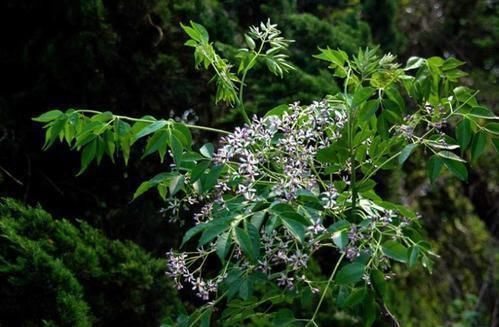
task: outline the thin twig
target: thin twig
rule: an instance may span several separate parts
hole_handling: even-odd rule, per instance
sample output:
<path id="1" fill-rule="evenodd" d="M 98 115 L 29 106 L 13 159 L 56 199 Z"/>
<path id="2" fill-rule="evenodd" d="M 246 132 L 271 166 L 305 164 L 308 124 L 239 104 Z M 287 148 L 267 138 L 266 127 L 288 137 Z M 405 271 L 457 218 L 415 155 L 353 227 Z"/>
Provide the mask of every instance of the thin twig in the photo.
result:
<path id="1" fill-rule="evenodd" d="M 16 183 L 21 186 L 25 185 L 22 183 L 24 182 L 22 182 L 11 174 L 11 173 L 1 166 L 0 165 L 0 170 L 1 170 Z"/>

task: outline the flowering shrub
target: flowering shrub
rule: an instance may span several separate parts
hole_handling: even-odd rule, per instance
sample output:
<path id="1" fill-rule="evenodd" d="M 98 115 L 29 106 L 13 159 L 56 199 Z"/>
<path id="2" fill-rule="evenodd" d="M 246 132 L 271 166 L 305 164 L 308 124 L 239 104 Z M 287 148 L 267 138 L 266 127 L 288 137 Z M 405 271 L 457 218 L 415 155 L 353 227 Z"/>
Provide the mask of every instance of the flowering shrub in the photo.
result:
<path id="1" fill-rule="evenodd" d="M 159 174 L 138 186 L 134 199 L 154 187 L 175 216 L 197 204 L 202 209 L 193 215 L 194 225 L 183 237 L 181 248 L 196 249 L 188 252 L 168 251 L 168 274 L 180 289 L 187 285 L 207 303 L 189 317 L 181 317 L 177 323 L 181 325 L 208 324 L 214 308 L 221 302 L 227 303 L 221 318 L 228 325 L 258 319 L 286 324 L 319 325 L 319 313 L 326 297 L 334 297 L 338 307 L 359 315 L 365 326 L 372 325 L 380 311 L 390 315 L 383 301 L 391 267 L 395 261 L 411 266 L 419 263 L 431 270 L 431 258 L 435 256 L 419 232 L 418 215 L 405 206 L 384 200 L 374 191 L 379 171 L 393 169 L 404 163 L 413 152 L 422 151 L 430 156 L 427 162 L 428 177 L 434 182 L 444 167 L 464 182 L 468 176 L 466 162 L 476 160 L 491 141 L 498 148 L 499 124 L 490 110 L 478 104 L 475 91 L 458 85 L 459 78 L 466 75 L 459 68 L 463 63 L 453 58 L 410 58 L 404 67 L 390 54 L 379 56 L 376 49 L 361 50 L 352 58 L 341 50 L 321 49 L 316 58 L 326 61 L 343 87 L 343 91 L 310 104 L 283 104 L 269 111 L 262 117 L 248 117 L 244 107 L 244 90 L 247 73 L 257 65 L 266 65 L 270 72 L 280 76 L 293 68 L 284 53 L 291 42 L 282 37 L 277 27 L 269 22 L 253 28 L 243 37 L 248 46 L 239 50 L 237 73 L 232 64 L 217 53 L 204 27 L 191 22 L 190 26 L 182 26 L 190 38 L 185 45 L 193 47 L 196 65 L 213 71 L 217 87 L 216 101 L 225 101 L 241 113 L 247 124 L 230 132 L 208 127 L 150 117 L 134 118 L 89 110 L 50 111 L 34 119 L 45 124 L 47 149 L 59 138 L 81 152 L 81 174 L 94 159 L 99 163 L 105 154 L 113 160 L 119 152 L 128 161 L 131 146 L 143 138 L 147 138 L 143 157 L 157 152 L 162 161 L 168 152 L 173 161 L 172 169 Z M 200 129 L 223 134 L 218 145 L 205 144 L 196 151 L 192 149 L 191 129 Z M 285 309 L 288 304 L 306 298 L 315 305 L 308 316 Z M 329 276 L 323 279 L 314 267 L 318 267 Z"/>

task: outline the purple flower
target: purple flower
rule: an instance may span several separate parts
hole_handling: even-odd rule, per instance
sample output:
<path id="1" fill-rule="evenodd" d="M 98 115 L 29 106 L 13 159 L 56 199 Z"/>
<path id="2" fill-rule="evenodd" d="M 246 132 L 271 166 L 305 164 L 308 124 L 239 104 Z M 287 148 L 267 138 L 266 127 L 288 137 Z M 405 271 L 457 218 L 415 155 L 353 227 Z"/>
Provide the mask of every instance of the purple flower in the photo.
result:
<path id="1" fill-rule="evenodd" d="M 314 236 L 319 234 L 325 230 L 324 226 L 323 226 L 321 221 L 318 217 L 318 219 L 316 219 L 312 225 L 307 227 L 307 234 L 311 236 Z"/>

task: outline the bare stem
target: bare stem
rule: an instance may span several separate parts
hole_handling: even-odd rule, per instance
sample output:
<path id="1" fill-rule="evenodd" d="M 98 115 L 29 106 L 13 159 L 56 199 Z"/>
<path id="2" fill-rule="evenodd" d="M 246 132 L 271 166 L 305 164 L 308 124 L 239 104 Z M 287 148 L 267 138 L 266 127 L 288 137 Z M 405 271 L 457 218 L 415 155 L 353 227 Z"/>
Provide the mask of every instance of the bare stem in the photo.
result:
<path id="1" fill-rule="evenodd" d="M 183 125 L 190 129 L 195 129 L 202 130 L 219 133 L 224 134 L 230 134 L 230 132 L 223 130 L 215 128 L 210 127 L 191 124 L 187 124 L 183 123 Z M 155 120 L 149 119 L 135 118 L 127 116 L 121 115 L 113 115 L 113 119 L 118 119 L 138 122 L 153 123 L 157 121 Z M 100 114 L 101 112 L 93 110 L 76 110 L 81 113 L 85 113 Z"/>
<path id="2" fill-rule="evenodd" d="M 316 325 L 315 320 L 316 317 L 319 311 L 323 301 L 325 297 L 331 283 L 339 267 L 339 266 L 343 259 L 345 255 L 345 253 L 343 253 L 340 257 L 335 266 L 330 276 L 322 294 L 318 304 L 316 308 L 312 317 L 307 325 L 307 326 L 311 324 Z"/>

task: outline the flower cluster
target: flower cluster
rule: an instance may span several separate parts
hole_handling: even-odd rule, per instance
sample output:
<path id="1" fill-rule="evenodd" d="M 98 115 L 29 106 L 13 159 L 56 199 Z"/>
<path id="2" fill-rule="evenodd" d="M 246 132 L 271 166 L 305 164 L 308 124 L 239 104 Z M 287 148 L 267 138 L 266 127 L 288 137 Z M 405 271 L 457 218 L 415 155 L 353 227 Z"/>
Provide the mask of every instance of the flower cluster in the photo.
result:
<path id="1" fill-rule="evenodd" d="M 320 101 L 305 107 L 301 106 L 297 103 L 291 104 L 281 117 L 271 116 L 261 119 L 254 117 L 251 125 L 236 129 L 234 133 L 222 139 L 222 146 L 216 153 L 214 159 L 216 163 L 237 163 L 237 168 L 233 168 L 231 172 L 231 178 L 239 182 L 237 193 L 244 196 L 248 201 L 254 200 L 256 195 L 256 186 L 263 178 L 272 185 L 272 195 L 289 201 L 295 199 L 300 189 L 313 190 L 319 190 L 319 183 L 314 171 L 319 163 L 315 160 L 317 151 L 330 145 L 335 138 L 339 137 L 347 117 L 344 107 L 340 105 L 332 106 L 328 101 Z"/>
<path id="2" fill-rule="evenodd" d="M 166 275 L 174 280 L 177 289 L 183 289 L 183 282 L 186 283 L 191 284 L 192 290 L 196 292 L 196 295 L 204 300 L 208 300 L 211 294 L 216 293 L 218 285 L 224 279 L 220 277 L 215 279 L 205 280 L 199 276 L 195 276 L 194 273 L 189 271 L 189 266 L 196 260 L 189 259 L 186 253 L 175 254 L 172 252 L 167 252 L 167 270 Z"/>
<path id="3" fill-rule="evenodd" d="M 222 138 L 212 160 L 217 165 L 223 165 L 227 168 L 210 194 L 188 196 L 188 203 L 206 203 L 193 217 L 196 224 L 206 224 L 228 216 L 239 210 L 242 217 L 251 217 L 254 205 L 262 202 L 288 204 L 297 203 L 303 191 L 317 199 L 320 208 L 301 208 L 298 213 L 307 223 L 303 233 L 303 240 L 298 242 L 296 233 L 281 224 L 272 229 L 257 228 L 258 238 L 261 242 L 257 261 L 250 260 L 241 245 L 235 242 L 227 265 L 249 272 L 260 271 L 282 288 L 292 290 L 304 285 L 316 293 L 318 287 L 306 277 L 309 260 L 321 248 L 336 248 L 352 262 L 362 255 L 377 255 L 375 264 L 387 267 L 387 261 L 378 250 L 380 233 L 389 233 L 396 239 L 404 223 L 396 212 L 384 209 L 368 199 L 360 199 L 357 210 L 364 221 L 360 224 L 348 223 L 341 231 L 333 227 L 341 216 L 346 203 L 338 203 L 341 197 L 349 194 L 348 187 L 337 188 L 338 181 L 348 186 L 350 182 L 348 176 L 351 169 L 350 161 L 345 162 L 344 167 L 327 174 L 322 173 L 328 166 L 317 160 L 318 152 L 330 146 L 342 136 L 348 119 L 344 103 L 324 100 L 307 106 L 301 106 L 297 103 L 291 104 L 282 113 L 261 118 L 254 117 L 251 124 L 236 128 L 234 132 Z M 190 284 L 200 298 L 207 299 L 225 279 L 227 267 L 212 280 L 201 279 L 201 271 L 208 255 L 219 252 L 220 242 L 209 242 L 200 246 L 196 252 L 185 254 L 168 253 L 168 275 L 172 277 L 179 288 L 182 282 Z M 240 199 L 241 206 L 236 209 L 227 207 L 236 199 Z M 225 239 L 235 238 L 234 230 L 230 228 Z M 346 238 L 347 242 L 339 243 L 338 238 Z M 362 142 L 367 146 L 371 142 L 369 138 Z M 324 175 L 330 175 L 330 180 L 324 181 Z"/>

